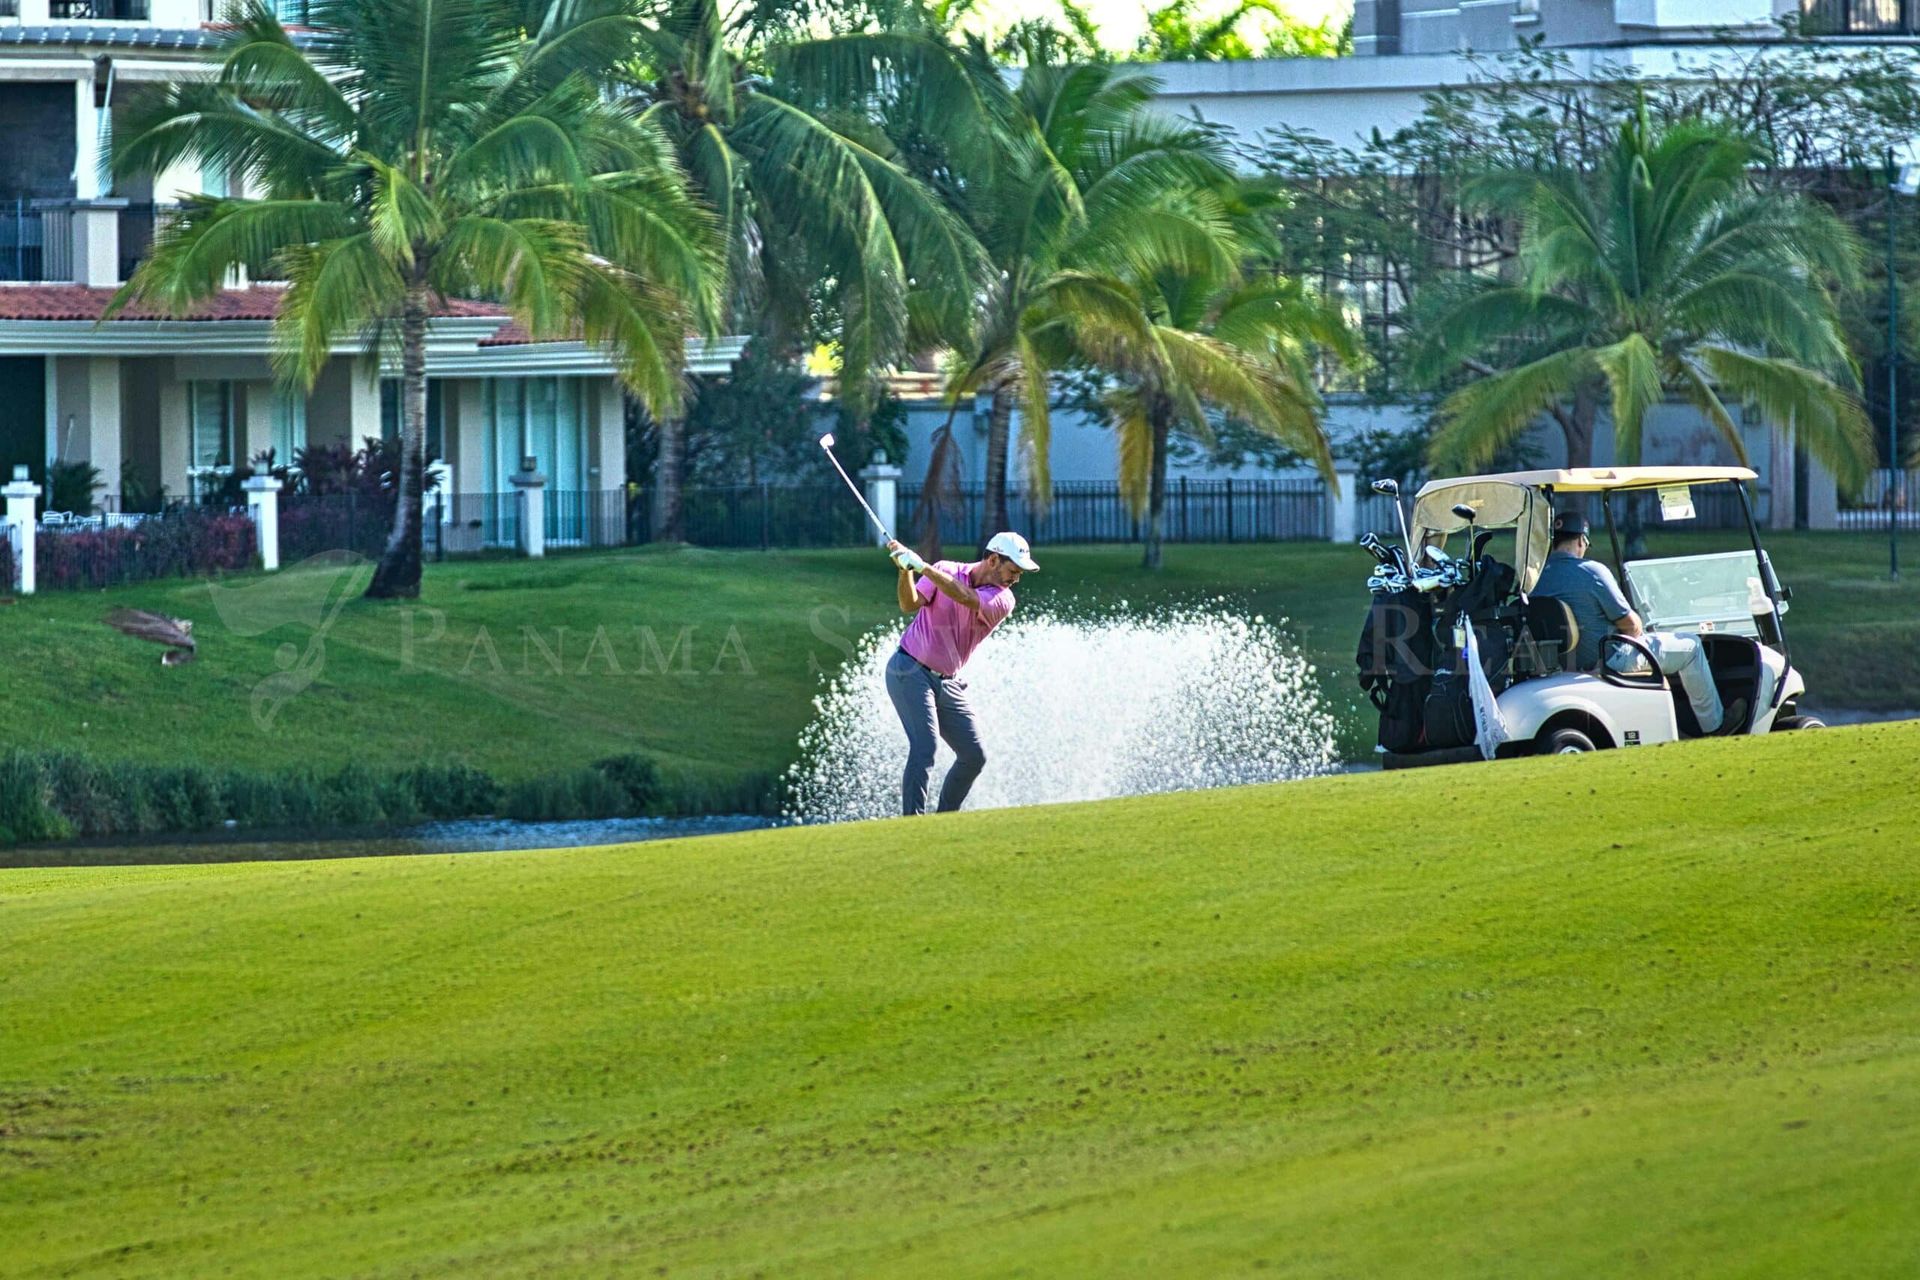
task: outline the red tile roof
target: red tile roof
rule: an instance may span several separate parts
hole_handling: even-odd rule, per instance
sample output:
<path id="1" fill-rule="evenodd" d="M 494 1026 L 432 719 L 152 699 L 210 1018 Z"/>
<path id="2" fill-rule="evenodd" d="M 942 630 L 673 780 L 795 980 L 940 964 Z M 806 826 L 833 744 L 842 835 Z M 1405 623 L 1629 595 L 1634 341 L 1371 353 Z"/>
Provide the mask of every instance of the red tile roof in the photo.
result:
<path id="1" fill-rule="evenodd" d="M 67 321 L 100 322 L 116 289 L 69 284 L 0 285 L 0 320 Z M 248 321 L 273 320 L 285 289 L 268 286 L 254 286 L 246 288 L 223 290 L 184 316 L 174 316 L 152 305 L 136 304 L 121 310 L 115 320 Z M 451 298 L 436 308 L 435 315 L 451 317 L 506 317 L 505 309 L 498 304 Z M 523 332 L 517 341 L 529 340 Z M 501 334 L 515 326 L 506 325 Z"/>

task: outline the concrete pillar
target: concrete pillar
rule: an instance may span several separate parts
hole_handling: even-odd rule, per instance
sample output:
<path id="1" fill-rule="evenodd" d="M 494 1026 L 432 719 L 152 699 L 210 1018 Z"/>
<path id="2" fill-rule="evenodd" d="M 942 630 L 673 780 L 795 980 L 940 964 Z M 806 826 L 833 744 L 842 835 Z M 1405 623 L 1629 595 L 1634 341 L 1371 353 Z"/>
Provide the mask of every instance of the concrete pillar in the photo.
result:
<path id="1" fill-rule="evenodd" d="M 1832 530 L 1839 527 L 1838 515 L 1839 509 L 1837 481 L 1833 473 L 1816 460 L 1809 458 L 1807 475 L 1807 512 L 1809 529 Z"/>
<path id="2" fill-rule="evenodd" d="M 122 377 L 119 357 L 64 356 L 49 359 L 49 391 L 52 440 L 49 455 L 62 461 L 86 461 L 98 468 L 103 488 L 95 492 L 110 498 L 119 494 L 122 458 Z"/>
<path id="3" fill-rule="evenodd" d="M 898 523 L 898 482 L 902 473 L 901 468 L 884 460 L 884 455 L 876 451 L 873 462 L 858 473 L 864 487 L 866 500 L 881 523 L 889 531 L 895 530 Z M 884 545 L 884 541 L 877 532 L 872 536 L 876 545 Z"/>
<path id="4" fill-rule="evenodd" d="M 35 565 L 36 501 L 42 491 L 41 487 L 27 479 L 28 469 L 25 464 L 15 465 L 12 482 L 0 489 L 6 505 L 5 522 L 8 526 L 14 564 L 8 568 L 17 568 L 18 592 L 23 595 L 34 594 L 36 582 Z M 0 587 L 11 585 L 0 582 Z"/>
<path id="5" fill-rule="evenodd" d="M 592 427 L 589 443 L 589 489 L 601 492 L 624 489 L 626 476 L 625 393 L 617 379 L 608 377 L 587 383 Z"/>
<path id="6" fill-rule="evenodd" d="M 348 445 L 357 451 L 365 438 L 378 439 L 382 436 L 380 390 L 377 360 L 361 357 L 353 359 L 348 399 Z"/>
<path id="7" fill-rule="evenodd" d="M 487 439 L 483 380 L 476 378 L 463 378 L 449 383 L 443 395 L 443 408 L 449 411 L 443 429 L 456 438 L 448 449 L 453 458 L 453 492 L 461 494 L 478 494 L 486 492 Z"/>
<path id="8" fill-rule="evenodd" d="M 544 488 L 547 478 L 536 469 L 536 459 L 527 456 L 523 461 L 521 470 L 510 478 L 516 492 L 516 506 L 519 550 L 531 559 L 544 557 Z"/>
<path id="9" fill-rule="evenodd" d="M 256 475 L 241 482 L 256 532 L 256 542 L 263 569 L 270 571 L 277 570 L 279 565 L 277 522 L 277 500 L 282 484 L 278 479 L 264 475 Z"/>
<path id="10" fill-rule="evenodd" d="M 169 501 L 180 500 L 191 496 L 188 478 L 188 465 L 190 452 L 188 395 L 187 384 L 170 375 L 173 371 L 169 370 L 158 382 L 159 397 L 160 459 L 159 480 Z"/>
<path id="11" fill-rule="evenodd" d="M 1349 544 L 1355 542 L 1361 532 L 1358 527 L 1358 510 L 1359 480 L 1357 471 L 1347 466 L 1337 466 L 1335 470 L 1338 492 L 1328 491 L 1328 537 L 1335 544 Z"/>
<path id="12" fill-rule="evenodd" d="M 72 274 L 74 282 L 90 286 L 112 288 L 120 283 L 119 233 L 120 212 L 128 206 L 128 200 L 102 197 L 88 200 L 77 200 L 71 205 Z"/>

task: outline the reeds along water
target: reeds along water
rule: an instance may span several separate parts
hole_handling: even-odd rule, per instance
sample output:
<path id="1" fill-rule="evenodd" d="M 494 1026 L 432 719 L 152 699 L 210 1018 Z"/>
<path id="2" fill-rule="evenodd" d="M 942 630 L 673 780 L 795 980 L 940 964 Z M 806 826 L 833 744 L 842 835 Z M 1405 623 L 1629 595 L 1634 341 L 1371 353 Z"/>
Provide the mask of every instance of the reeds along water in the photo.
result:
<path id="1" fill-rule="evenodd" d="M 979 648 L 962 674 L 981 726 L 988 762 L 967 803 L 967 809 L 1050 803 L 1303 778 L 1332 769 L 1334 718 L 1321 707 L 1313 669 L 1274 623 L 1233 614 L 1224 602 L 1142 617 L 1122 612 L 1102 616 L 1022 611 L 1003 625 Z M 907 740 L 884 689 L 883 672 L 902 628 L 873 631 L 816 701 L 816 715 L 800 737 L 801 759 L 788 772 L 786 815 L 794 821 L 813 823 L 896 816 Z M 953 756 L 942 744 L 933 775 L 934 794 Z"/>

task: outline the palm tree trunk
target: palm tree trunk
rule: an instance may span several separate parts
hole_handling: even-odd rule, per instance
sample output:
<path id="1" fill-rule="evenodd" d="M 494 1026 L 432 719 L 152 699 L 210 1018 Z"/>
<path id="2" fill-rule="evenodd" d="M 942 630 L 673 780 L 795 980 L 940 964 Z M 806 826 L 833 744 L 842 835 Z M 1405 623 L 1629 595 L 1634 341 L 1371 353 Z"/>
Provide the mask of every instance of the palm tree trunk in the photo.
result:
<path id="1" fill-rule="evenodd" d="M 1561 419 L 1567 452 L 1567 468 L 1583 468 L 1592 466 L 1594 426 L 1600 401 L 1598 390 L 1590 384 L 1576 388 L 1572 412 Z"/>
<path id="2" fill-rule="evenodd" d="M 656 540 L 674 542 L 684 541 L 685 532 L 681 481 L 684 462 L 684 420 L 679 418 L 663 418 L 657 424 L 652 535 Z"/>
<path id="3" fill-rule="evenodd" d="M 422 509 L 425 421 L 427 406 L 425 340 L 432 299 L 424 282 L 409 286 L 401 323 L 402 374 L 401 473 L 396 479 L 394 526 L 366 594 L 370 598 L 418 598 L 422 575 Z"/>
<path id="4" fill-rule="evenodd" d="M 1170 415 L 1157 403 L 1150 409 L 1152 434 L 1148 523 L 1142 567 L 1155 571 L 1161 567 L 1163 520 L 1166 491 L 1168 446 Z"/>
<path id="5" fill-rule="evenodd" d="M 985 466 L 985 486 L 982 541 L 1008 528 L 1007 481 L 1010 444 L 1010 427 L 1015 398 L 1011 384 L 1003 381 L 995 385 L 992 392 Z"/>

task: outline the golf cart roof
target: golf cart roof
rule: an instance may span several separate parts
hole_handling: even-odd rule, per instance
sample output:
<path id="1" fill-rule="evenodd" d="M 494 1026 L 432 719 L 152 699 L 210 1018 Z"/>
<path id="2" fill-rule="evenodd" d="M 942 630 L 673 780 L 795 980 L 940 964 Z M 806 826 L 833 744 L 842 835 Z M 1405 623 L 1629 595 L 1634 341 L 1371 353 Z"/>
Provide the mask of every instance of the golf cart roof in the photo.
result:
<path id="1" fill-rule="evenodd" d="M 1720 482 L 1746 482 L 1757 478 L 1757 473 L 1749 468 L 1737 466 L 1643 466 L 1633 467 L 1550 469 L 1447 478 L 1431 480 L 1420 489 L 1417 497 L 1424 497 L 1431 492 L 1463 485 L 1501 483 L 1530 487 L 1551 487 L 1557 492 L 1594 492 Z"/>

